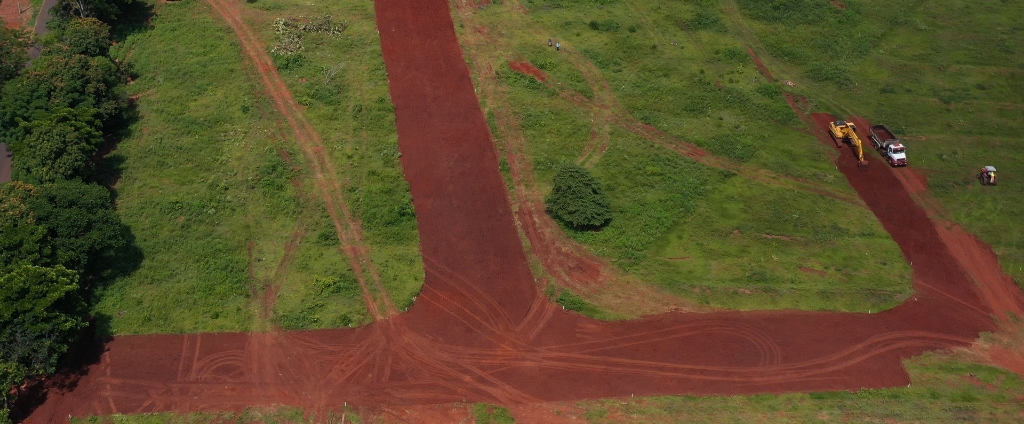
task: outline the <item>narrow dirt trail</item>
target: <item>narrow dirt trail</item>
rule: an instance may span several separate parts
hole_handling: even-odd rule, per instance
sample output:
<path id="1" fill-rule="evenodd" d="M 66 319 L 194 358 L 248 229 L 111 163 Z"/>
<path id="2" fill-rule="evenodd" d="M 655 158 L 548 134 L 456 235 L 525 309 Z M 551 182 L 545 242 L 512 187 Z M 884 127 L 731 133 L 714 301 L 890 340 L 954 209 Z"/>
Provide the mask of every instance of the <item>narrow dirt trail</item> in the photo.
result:
<path id="1" fill-rule="evenodd" d="M 893 309 L 879 314 L 826 313 L 793 311 L 753 312 L 667 313 L 630 321 L 600 322 L 554 308 L 538 294 L 519 238 L 495 151 L 445 0 L 376 0 L 375 8 L 398 126 L 403 169 L 412 189 L 427 276 L 419 299 L 409 312 L 362 328 L 291 332 L 124 336 L 106 342 L 98 359 L 55 384 L 27 422 L 56 422 L 74 416 L 163 411 L 235 411 L 254 406 L 298 406 L 321 414 L 347 404 L 373 408 L 465 402 L 482 402 L 515 405 L 546 401 L 671 394 L 718 395 L 796 391 L 826 391 L 905 386 L 910 382 L 901 361 L 930 350 L 970 345 L 980 332 L 996 329 L 992 315 L 1021 308 L 1020 303 L 994 304 L 987 291 L 1021 297 L 1015 286 L 978 287 L 1006 281 L 976 280 L 946 244 L 927 214 L 876 156 L 868 156 L 873 165 L 863 171 L 849 154 L 840 155 L 835 163 L 912 263 L 916 296 Z M 816 114 L 809 116 L 816 129 L 833 117 Z"/>
<path id="2" fill-rule="evenodd" d="M 343 196 L 342 185 L 320 135 L 305 118 L 301 108 L 294 99 L 278 73 L 265 48 L 241 17 L 237 0 L 209 0 L 208 2 L 234 31 L 245 54 L 256 68 L 268 94 L 292 131 L 296 142 L 303 152 L 312 170 L 341 244 L 341 250 L 347 255 L 351 267 L 361 287 L 367 307 L 374 319 L 379 320 L 395 315 L 397 311 L 382 283 L 379 275 L 369 258 L 368 246 L 364 243 L 359 222 L 351 213 Z M 373 290 L 369 286 L 368 281 L 373 284 Z"/>

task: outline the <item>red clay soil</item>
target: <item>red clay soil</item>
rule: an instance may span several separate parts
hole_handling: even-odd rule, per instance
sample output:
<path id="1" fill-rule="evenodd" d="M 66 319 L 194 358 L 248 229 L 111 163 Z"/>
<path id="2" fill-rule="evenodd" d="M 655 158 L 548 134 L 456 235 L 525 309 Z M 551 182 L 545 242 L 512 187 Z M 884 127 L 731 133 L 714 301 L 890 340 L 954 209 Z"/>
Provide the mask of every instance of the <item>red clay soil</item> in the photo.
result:
<path id="1" fill-rule="evenodd" d="M 514 405 L 556 400 L 665 394 L 733 394 L 763 392 L 842 390 L 906 385 L 909 381 L 900 361 L 928 350 L 970 345 L 980 331 L 994 330 L 993 312 L 1021 311 L 1020 292 L 1004 280 L 979 280 L 980 285 L 997 285 L 980 291 L 968 272 L 929 219 L 876 154 L 868 156 L 872 166 L 862 171 L 846 149 L 836 164 L 899 245 L 913 268 L 917 296 L 892 310 L 876 314 L 804 312 L 757 312 L 669 313 L 633 321 L 599 322 L 554 307 L 539 296 L 514 226 L 494 148 L 457 41 L 446 0 L 376 0 L 375 8 L 397 121 L 403 168 L 412 188 L 427 279 L 417 302 L 408 312 L 363 328 L 294 332 L 124 336 L 110 340 L 100 358 L 72 383 L 52 390 L 29 422 L 63 421 L 70 415 L 159 411 L 238 410 L 250 406 L 293 405 L 318 413 L 348 404 L 379 408 L 470 401 Z M 989 291 L 1008 298 L 997 303 Z M 965 248 L 984 257 L 992 252 Z M 975 266 L 993 266 L 981 259 Z"/>
<path id="2" fill-rule="evenodd" d="M 764 78 L 769 82 L 775 82 L 776 80 L 773 76 L 770 71 L 753 49 L 753 48 L 747 45 L 747 51 L 749 55 Z"/>
<path id="3" fill-rule="evenodd" d="M 22 8 L 31 8 L 29 0 L 4 0 L 0 0 L 0 18 L 5 26 L 9 28 L 20 28 L 24 23 L 22 16 L 21 10 L 19 10 L 19 6 Z"/>
<path id="4" fill-rule="evenodd" d="M 537 79 L 542 82 L 546 81 L 547 75 L 542 71 L 538 69 L 529 62 L 527 61 L 512 61 L 514 62 L 509 62 L 509 66 L 514 70 L 520 72 L 524 74 L 533 76 Z"/>

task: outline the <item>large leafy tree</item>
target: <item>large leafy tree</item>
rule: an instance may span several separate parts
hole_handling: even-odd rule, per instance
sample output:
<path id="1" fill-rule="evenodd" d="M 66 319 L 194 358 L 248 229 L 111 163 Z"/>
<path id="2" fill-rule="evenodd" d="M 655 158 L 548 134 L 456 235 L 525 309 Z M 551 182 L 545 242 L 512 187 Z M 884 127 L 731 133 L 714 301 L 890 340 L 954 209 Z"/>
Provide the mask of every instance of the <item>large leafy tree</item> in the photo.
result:
<path id="1" fill-rule="evenodd" d="M 121 17 L 133 0 L 59 0 L 53 10 L 53 14 L 57 21 L 67 21 L 76 18 L 95 18 L 108 23 L 113 23 L 120 17 Z"/>
<path id="2" fill-rule="evenodd" d="M 61 108 L 48 115 L 24 124 L 28 128 L 27 135 L 24 139 L 12 142 L 10 150 L 17 159 L 13 164 L 16 179 L 33 183 L 50 183 L 79 178 L 86 179 L 91 176 L 94 169 L 92 158 L 103 141 L 102 133 L 97 129 L 101 123 L 93 117 L 95 110 L 85 108 L 74 109 Z"/>
<path id="3" fill-rule="evenodd" d="M 46 263 L 50 256 L 46 238 L 47 230 L 37 223 L 33 214 L 25 202 L 35 195 L 36 189 L 33 185 L 15 181 L 10 183 L 0 185 L 0 274 L 4 274 L 13 267 L 23 265 Z"/>
<path id="4" fill-rule="evenodd" d="M 60 356 L 64 354 L 80 329 L 84 326 L 86 307 L 79 290 L 77 273 L 60 266 L 50 268 L 31 265 L 23 265 L 12 269 L 0 276 L 0 383 L 4 384 L 3 388 L 11 387 L 10 383 L 18 384 L 27 377 L 52 373 Z M 3 393 L 6 406 L 6 389 Z"/>
<path id="5" fill-rule="evenodd" d="M 121 85 L 124 81 L 124 77 L 115 64 L 105 57 L 91 57 L 58 50 L 39 58 L 20 76 L 8 82 L 0 93 L 0 141 L 10 142 L 26 137 L 29 129 L 21 123 L 45 117 L 57 109 L 66 108 L 76 109 L 81 108 L 95 110 L 95 117 L 109 126 L 117 122 L 116 118 L 120 117 L 127 105 L 127 99 Z"/>
<path id="6" fill-rule="evenodd" d="M 110 37 L 110 26 L 95 18 L 82 18 L 80 19 L 73 19 L 66 23 L 61 31 L 60 43 L 68 48 L 68 51 L 73 54 L 79 54 L 87 56 L 106 56 L 111 42 Z"/>
<path id="7" fill-rule="evenodd" d="M 22 30 L 9 28 L 5 26 L 0 25 L 0 85 L 18 75 L 28 58 L 27 52 L 30 42 L 30 36 L 28 32 Z"/>
<path id="8" fill-rule="evenodd" d="M 102 271 L 103 265 L 113 260 L 117 250 L 125 245 L 126 228 L 114 209 L 110 191 L 102 186 L 74 181 L 66 181 L 53 184 L 38 186 L 36 195 L 26 200 L 26 204 L 32 212 L 38 224 L 46 230 L 46 236 L 51 252 L 51 264 L 60 265 L 87 275 L 92 275 Z"/>
<path id="9" fill-rule="evenodd" d="M 571 164 L 562 167 L 556 174 L 554 178 L 552 191 L 545 200 L 548 211 L 557 218 L 571 226 L 578 229 L 596 228 L 606 224 L 611 218 L 610 200 L 596 179 L 584 168 Z"/>

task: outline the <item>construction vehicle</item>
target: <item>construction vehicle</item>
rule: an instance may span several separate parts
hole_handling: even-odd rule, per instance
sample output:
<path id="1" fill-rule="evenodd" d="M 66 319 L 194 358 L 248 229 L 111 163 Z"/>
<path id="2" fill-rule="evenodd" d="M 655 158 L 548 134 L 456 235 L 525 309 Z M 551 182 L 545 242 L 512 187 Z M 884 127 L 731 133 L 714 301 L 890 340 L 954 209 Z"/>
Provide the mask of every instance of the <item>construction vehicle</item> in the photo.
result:
<path id="1" fill-rule="evenodd" d="M 829 126 L 831 136 L 838 142 L 840 141 L 848 143 L 854 148 L 859 166 L 866 166 L 867 162 L 864 157 L 862 142 L 856 133 L 856 126 L 852 123 L 848 123 L 842 120 L 831 122 Z"/>
<path id="2" fill-rule="evenodd" d="M 992 166 L 985 166 L 981 171 L 978 176 L 979 180 L 980 180 L 982 185 L 990 185 L 994 186 L 997 184 L 996 177 L 996 168 Z"/>
<path id="3" fill-rule="evenodd" d="M 894 167 L 907 166 L 906 147 L 902 145 L 897 137 L 884 125 L 875 125 L 870 128 L 869 134 L 873 145 L 886 159 Z"/>

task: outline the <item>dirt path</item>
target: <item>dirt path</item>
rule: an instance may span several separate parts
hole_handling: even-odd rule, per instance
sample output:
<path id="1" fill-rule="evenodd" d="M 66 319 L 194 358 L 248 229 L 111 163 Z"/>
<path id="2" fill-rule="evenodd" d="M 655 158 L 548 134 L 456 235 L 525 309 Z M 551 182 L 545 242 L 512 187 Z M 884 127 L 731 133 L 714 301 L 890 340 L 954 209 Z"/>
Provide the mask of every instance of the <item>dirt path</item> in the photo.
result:
<path id="1" fill-rule="evenodd" d="M 668 313 L 632 321 L 600 322 L 554 308 L 539 296 L 526 261 L 498 168 L 498 159 L 456 38 L 447 2 L 440 0 L 377 0 L 375 4 L 392 96 L 395 103 L 403 168 L 413 190 L 427 278 L 419 299 L 409 312 L 362 328 L 279 333 L 125 336 L 107 342 L 102 357 L 62 388 L 54 387 L 28 421 L 53 422 L 75 415 L 161 411 L 238 410 L 252 406 L 293 405 L 321 414 L 346 404 L 374 408 L 465 402 L 484 402 L 515 405 L 545 401 L 661 394 L 729 394 L 795 391 L 855 390 L 866 387 L 897 387 L 910 383 L 900 361 L 928 350 L 970 345 L 980 332 L 995 329 L 991 314 L 1020 309 L 1019 290 L 997 280 L 972 280 L 972 268 L 961 263 L 926 214 L 889 169 L 873 155 L 868 170 L 861 170 L 849 154 L 841 154 L 836 164 L 913 264 L 916 296 L 894 309 L 880 314 L 762 312 Z M 1006 304 L 994 304 L 988 291 L 1010 295 Z M 816 129 L 832 117 L 810 115 Z M 980 259 L 978 267 L 992 266 Z"/>
<path id="2" fill-rule="evenodd" d="M 359 222 L 351 213 L 342 195 L 342 185 L 320 135 L 308 122 L 278 73 L 265 48 L 241 17 L 237 0 L 209 0 L 210 4 L 235 32 L 247 57 L 258 70 L 267 94 L 271 97 L 278 112 L 283 116 L 310 165 L 335 228 L 343 252 L 349 259 L 350 265 L 360 285 L 368 309 L 375 320 L 387 318 L 397 313 L 369 257 L 368 247 L 364 243 Z"/>

